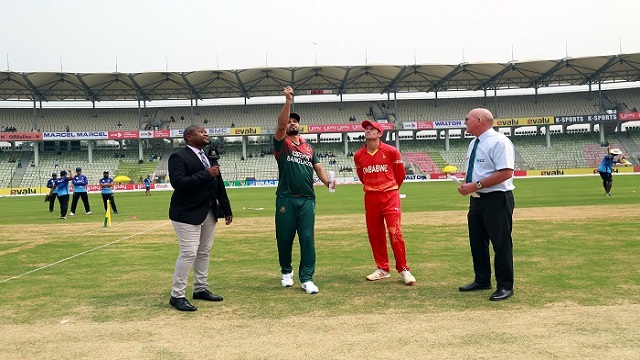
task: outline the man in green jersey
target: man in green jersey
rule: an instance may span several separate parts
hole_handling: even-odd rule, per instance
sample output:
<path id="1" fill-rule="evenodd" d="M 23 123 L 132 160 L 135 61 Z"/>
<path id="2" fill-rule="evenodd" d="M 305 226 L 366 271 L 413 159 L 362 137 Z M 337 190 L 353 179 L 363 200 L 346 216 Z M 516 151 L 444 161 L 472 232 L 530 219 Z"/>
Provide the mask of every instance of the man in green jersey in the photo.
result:
<path id="1" fill-rule="evenodd" d="M 299 126 L 300 116 L 290 111 L 293 98 L 293 89 L 289 86 L 283 89 L 286 101 L 278 116 L 277 128 L 274 134 L 274 154 L 279 168 L 279 182 L 276 194 L 276 208 L 275 221 L 277 245 L 282 276 L 280 284 L 284 287 L 293 287 L 292 249 L 296 231 L 298 235 L 301 251 L 299 274 L 302 288 L 309 294 L 316 294 L 320 291 L 313 281 L 313 277 L 315 270 L 315 255 L 314 234 L 315 212 L 314 171 L 325 186 L 335 188 L 335 183 L 330 184 L 328 176 L 318 159 L 312 146 L 306 142 L 304 138 L 299 135 Z"/>

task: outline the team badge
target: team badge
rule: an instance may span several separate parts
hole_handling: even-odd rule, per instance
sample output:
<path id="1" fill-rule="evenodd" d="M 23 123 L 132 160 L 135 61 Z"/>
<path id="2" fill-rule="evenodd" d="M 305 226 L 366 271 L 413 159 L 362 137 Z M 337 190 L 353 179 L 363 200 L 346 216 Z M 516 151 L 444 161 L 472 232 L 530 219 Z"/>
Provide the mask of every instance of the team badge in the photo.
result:
<path id="1" fill-rule="evenodd" d="M 279 210 L 281 214 L 282 213 L 285 213 L 286 211 L 285 206 L 281 206 Z"/>

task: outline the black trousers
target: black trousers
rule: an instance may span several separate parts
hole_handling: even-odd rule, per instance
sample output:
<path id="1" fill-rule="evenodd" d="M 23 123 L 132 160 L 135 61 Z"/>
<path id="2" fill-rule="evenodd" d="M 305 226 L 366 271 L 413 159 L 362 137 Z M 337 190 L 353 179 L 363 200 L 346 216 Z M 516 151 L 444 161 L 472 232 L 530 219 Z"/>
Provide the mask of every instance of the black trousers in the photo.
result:
<path id="1" fill-rule="evenodd" d="M 88 195 L 87 192 L 74 192 L 73 194 L 71 208 L 71 213 L 75 213 L 76 211 L 77 206 L 78 202 L 78 199 L 81 198 L 84 206 L 85 212 L 90 212 L 90 207 L 88 199 Z"/>
<path id="2" fill-rule="evenodd" d="M 110 200 L 111 208 L 113 211 L 117 213 L 117 210 L 113 194 L 101 194 L 105 211 L 107 210 L 107 200 Z"/>
<path id="3" fill-rule="evenodd" d="M 49 206 L 49 211 L 52 212 L 53 212 L 56 199 L 57 195 L 57 193 L 53 193 L 50 195 Z"/>
<path id="4" fill-rule="evenodd" d="M 512 232 L 513 212 L 515 205 L 512 191 L 503 192 L 497 191 L 480 195 L 480 198 L 470 197 L 470 206 L 467 218 L 468 222 L 470 245 L 476 282 L 480 284 L 491 284 L 491 267 L 489 245 L 491 241 L 495 254 L 494 263 L 496 280 L 498 289 L 512 290 L 514 281 Z"/>
<path id="5" fill-rule="evenodd" d="M 60 215 L 61 217 L 65 217 L 67 213 L 69 202 L 69 196 L 68 194 L 66 195 L 61 195 L 63 196 L 58 195 L 57 197 L 60 205 Z"/>

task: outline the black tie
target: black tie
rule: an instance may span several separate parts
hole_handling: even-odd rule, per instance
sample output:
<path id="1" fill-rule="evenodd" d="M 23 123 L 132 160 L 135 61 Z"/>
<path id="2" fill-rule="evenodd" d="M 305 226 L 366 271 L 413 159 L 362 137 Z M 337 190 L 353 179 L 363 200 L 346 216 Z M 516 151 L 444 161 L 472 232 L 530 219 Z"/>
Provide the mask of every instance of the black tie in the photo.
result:
<path id="1" fill-rule="evenodd" d="M 476 151 L 477 148 L 479 143 L 479 139 L 477 137 L 470 155 L 468 168 L 467 170 L 465 182 L 468 183 L 472 182 L 472 175 L 474 167 Z"/>

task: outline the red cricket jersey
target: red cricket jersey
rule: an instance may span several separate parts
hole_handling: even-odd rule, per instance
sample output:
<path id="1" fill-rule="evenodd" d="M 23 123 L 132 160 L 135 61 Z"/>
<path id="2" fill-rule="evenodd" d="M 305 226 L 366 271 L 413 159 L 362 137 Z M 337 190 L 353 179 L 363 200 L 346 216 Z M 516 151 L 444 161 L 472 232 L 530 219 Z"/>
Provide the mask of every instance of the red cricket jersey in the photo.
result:
<path id="1" fill-rule="evenodd" d="M 395 147 L 380 142 L 379 147 L 374 153 L 369 153 L 366 148 L 366 145 L 354 154 L 354 159 L 356 170 L 359 180 L 363 183 L 365 192 L 373 191 L 376 192 L 383 192 L 391 190 L 397 190 L 403 183 L 406 173 L 400 153 Z"/>

